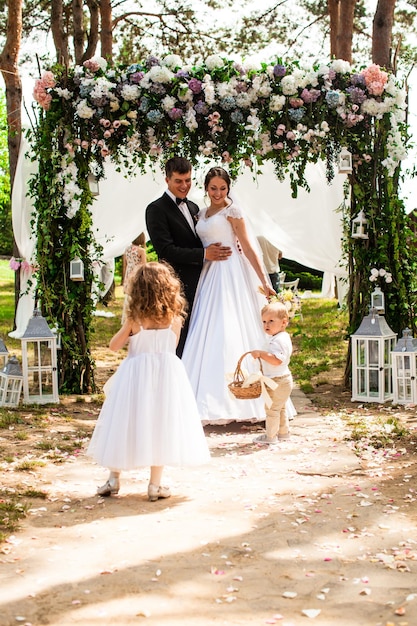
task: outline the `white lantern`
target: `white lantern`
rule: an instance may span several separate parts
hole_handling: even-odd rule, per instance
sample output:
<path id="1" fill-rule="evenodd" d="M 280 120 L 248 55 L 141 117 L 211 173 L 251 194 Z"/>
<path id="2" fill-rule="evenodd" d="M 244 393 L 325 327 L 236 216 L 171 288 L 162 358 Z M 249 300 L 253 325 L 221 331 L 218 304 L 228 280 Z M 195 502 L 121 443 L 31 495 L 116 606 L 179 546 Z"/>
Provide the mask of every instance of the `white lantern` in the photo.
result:
<path id="1" fill-rule="evenodd" d="M 379 286 L 376 286 L 374 290 L 371 294 L 371 308 L 373 308 L 380 314 L 384 314 L 385 310 L 385 300 L 384 295 Z"/>
<path id="2" fill-rule="evenodd" d="M 339 173 L 350 174 L 352 173 L 352 155 L 349 150 L 344 146 L 341 150 L 339 157 Z"/>
<path id="3" fill-rule="evenodd" d="M 398 342 L 391 354 L 392 362 L 393 394 L 393 403 L 398 404 L 417 404 L 417 369 L 416 365 L 417 359 L 417 340 L 412 338 L 410 329 L 406 328 L 403 332 L 403 336 Z"/>
<path id="4" fill-rule="evenodd" d="M 84 281 L 84 266 L 83 262 L 80 258 L 76 257 L 73 257 L 75 258 L 71 260 L 70 265 L 70 279 L 74 281 Z"/>
<path id="5" fill-rule="evenodd" d="M 12 355 L 0 373 L 0 406 L 11 407 L 16 407 L 19 405 L 23 379 L 22 371 L 19 363 L 16 357 Z"/>
<path id="6" fill-rule="evenodd" d="M 369 239 L 368 232 L 368 221 L 365 216 L 365 215 L 362 209 L 358 214 L 352 221 L 352 229 L 351 234 L 352 238 Z"/>
<path id="7" fill-rule="evenodd" d="M 24 402 L 38 404 L 59 403 L 57 368 L 57 357 L 56 338 L 38 309 L 35 309 L 24 334 L 20 339 L 22 344 L 22 358 Z"/>
<path id="8" fill-rule="evenodd" d="M 3 358 L 3 366 L 7 365 L 6 364 L 9 353 L 7 348 L 2 339 L 0 337 L 0 358 Z"/>
<path id="9" fill-rule="evenodd" d="M 370 313 L 364 318 L 357 331 L 351 335 L 352 345 L 352 401 L 373 402 L 383 402 L 393 399 L 391 354 L 396 342 L 396 335 L 388 325 L 383 315 L 379 315 L 375 309 L 371 309 Z"/>
<path id="10" fill-rule="evenodd" d="M 99 194 L 99 186 L 98 179 L 96 175 L 92 173 L 89 173 L 88 178 L 88 183 L 90 191 L 92 196 L 98 196 Z"/>

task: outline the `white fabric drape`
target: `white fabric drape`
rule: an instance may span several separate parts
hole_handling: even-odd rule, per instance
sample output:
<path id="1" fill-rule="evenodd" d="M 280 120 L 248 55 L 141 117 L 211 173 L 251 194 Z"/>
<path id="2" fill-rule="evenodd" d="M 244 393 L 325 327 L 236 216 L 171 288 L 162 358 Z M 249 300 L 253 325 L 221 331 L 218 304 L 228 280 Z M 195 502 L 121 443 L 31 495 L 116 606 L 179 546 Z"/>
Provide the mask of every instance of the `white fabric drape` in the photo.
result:
<path id="1" fill-rule="evenodd" d="M 326 181 L 324 164 L 308 165 L 306 177 L 310 186 L 310 193 L 300 188 L 297 199 L 292 199 L 289 181 L 277 181 L 272 163 L 265 163 L 262 167 L 262 172 L 255 181 L 249 169 L 242 174 L 233 186 L 233 193 L 238 203 L 245 211 L 255 233 L 263 235 L 283 251 L 284 257 L 338 278 L 346 276 L 346 270 L 340 266 L 342 229 L 340 213 L 336 211 L 342 202 L 345 176 L 337 174 L 330 186 Z M 145 207 L 166 190 L 165 175 L 159 170 L 125 179 L 110 161 L 106 166 L 106 178 L 100 182 L 100 193 L 94 200 L 92 209 L 93 225 L 97 240 L 103 247 L 103 263 L 111 268 L 115 257 L 120 256 L 135 237 L 146 230 L 145 219 Z M 13 225 L 16 240 L 22 257 L 29 261 L 33 253 L 35 242 L 29 226 L 33 208 L 31 199 L 26 196 L 29 176 L 35 171 L 35 164 L 25 157 L 28 147 L 26 141 L 22 142 L 12 197 Z M 33 312 L 33 286 L 29 293 L 21 296 L 17 310 L 15 338 L 22 335 Z M 204 164 L 193 173 L 195 181 L 189 197 L 200 206 L 204 205 L 203 179 L 210 165 Z M 22 294 L 27 288 L 28 277 L 21 270 Z M 330 294 L 328 285 L 323 284 L 326 293 Z"/>

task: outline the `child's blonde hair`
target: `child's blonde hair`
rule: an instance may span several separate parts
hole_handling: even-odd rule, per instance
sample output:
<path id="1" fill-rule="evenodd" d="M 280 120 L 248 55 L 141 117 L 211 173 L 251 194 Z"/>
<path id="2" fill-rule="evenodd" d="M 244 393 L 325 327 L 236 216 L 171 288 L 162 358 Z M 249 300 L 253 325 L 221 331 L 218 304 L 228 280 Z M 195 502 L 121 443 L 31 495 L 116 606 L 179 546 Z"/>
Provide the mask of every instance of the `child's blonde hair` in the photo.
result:
<path id="1" fill-rule="evenodd" d="M 150 262 L 139 267 L 134 274 L 129 282 L 129 298 L 127 310 L 127 317 L 135 321 L 143 319 L 151 319 L 158 323 L 170 322 L 175 316 L 185 318 L 187 313 L 187 303 L 182 293 L 182 286 L 172 267 L 168 263 Z"/>
<path id="2" fill-rule="evenodd" d="M 261 315 L 267 313 L 274 314 L 277 319 L 289 318 L 288 311 L 284 303 L 278 302 L 272 302 L 267 304 L 263 307 L 261 311 Z"/>

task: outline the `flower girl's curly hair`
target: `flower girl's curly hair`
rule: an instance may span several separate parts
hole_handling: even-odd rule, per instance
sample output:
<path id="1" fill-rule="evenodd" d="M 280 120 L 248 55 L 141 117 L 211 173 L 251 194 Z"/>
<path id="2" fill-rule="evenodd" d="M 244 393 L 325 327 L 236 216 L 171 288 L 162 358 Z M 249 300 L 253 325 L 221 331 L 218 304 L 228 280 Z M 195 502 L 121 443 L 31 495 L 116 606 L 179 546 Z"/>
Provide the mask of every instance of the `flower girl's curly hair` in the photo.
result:
<path id="1" fill-rule="evenodd" d="M 138 268 L 129 284 L 129 298 L 127 316 L 134 321 L 145 319 L 151 319 L 158 323 L 170 323 L 175 316 L 185 318 L 187 313 L 187 303 L 182 293 L 182 286 L 172 267 L 168 263 L 150 262 Z"/>

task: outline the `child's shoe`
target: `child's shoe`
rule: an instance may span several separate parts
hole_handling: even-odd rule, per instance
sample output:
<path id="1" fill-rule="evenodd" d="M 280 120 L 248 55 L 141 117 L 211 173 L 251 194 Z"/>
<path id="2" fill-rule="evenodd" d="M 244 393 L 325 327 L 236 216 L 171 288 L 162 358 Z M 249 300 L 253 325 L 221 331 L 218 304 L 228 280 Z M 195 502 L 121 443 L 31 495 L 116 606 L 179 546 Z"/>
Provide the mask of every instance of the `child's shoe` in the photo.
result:
<path id="1" fill-rule="evenodd" d="M 103 497 L 107 497 L 111 495 L 116 495 L 120 489 L 120 485 L 119 474 L 111 471 L 109 477 L 106 483 L 97 489 L 97 494 Z"/>
<path id="2" fill-rule="evenodd" d="M 265 445 L 269 445 L 277 443 L 277 438 L 276 436 L 272 438 L 268 438 L 266 434 L 256 436 L 253 440 L 254 443 L 260 443 Z"/>
<path id="3" fill-rule="evenodd" d="M 169 489 L 170 488 L 159 485 L 159 486 L 149 483 L 148 488 L 148 497 L 149 501 L 156 501 L 160 498 L 168 498 L 172 495 Z"/>

